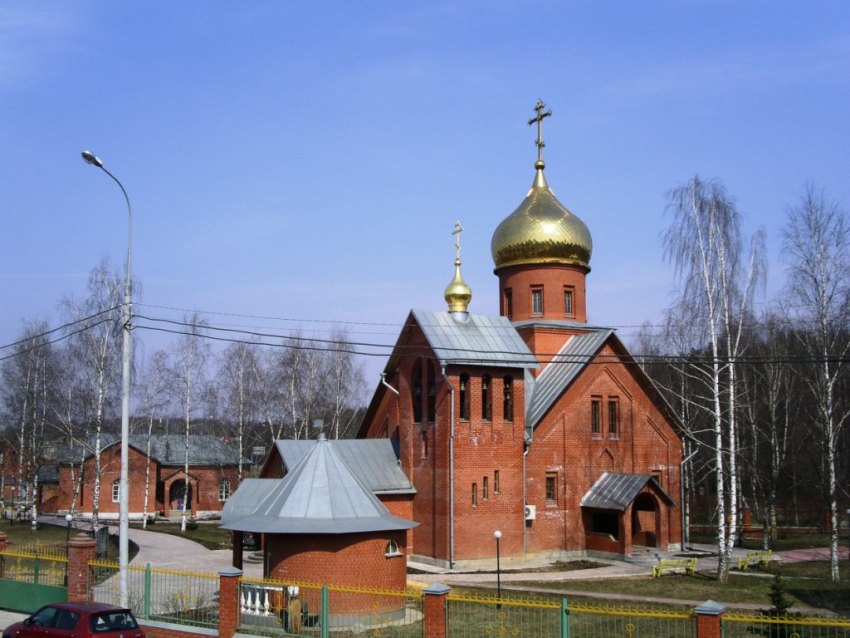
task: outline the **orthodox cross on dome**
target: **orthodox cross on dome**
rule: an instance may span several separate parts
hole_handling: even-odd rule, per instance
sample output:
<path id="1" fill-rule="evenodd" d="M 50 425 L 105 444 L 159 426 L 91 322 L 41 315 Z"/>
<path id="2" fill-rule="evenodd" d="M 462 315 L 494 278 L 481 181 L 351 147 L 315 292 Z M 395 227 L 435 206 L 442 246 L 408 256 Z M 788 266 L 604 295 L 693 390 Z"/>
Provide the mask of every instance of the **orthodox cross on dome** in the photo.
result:
<path id="1" fill-rule="evenodd" d="M 532 118 L 528 121 L 529 127 L 535 123 L 537 124 L 537 137 L 536 144 L 538 148 L 538 156 L 537 165 L 539 168 L 543 168 L 542 150 L 545 145 L 542 138 L 542 125 L 543 119 L 552 115 L 551 109 L 545 112 L 543 112 L 546 106 L 542 100 L 538 99 L 535 108 L 537 113 L 536 117 Z"/>
<path id="2" fill-rule="evenodd" d="M 460 263 L 460 250 L 461 252 L 460 236 L 464 229 L 463 228 L 459 220 L 458 219 L 455 223 L 453 232 L 452 233 L 455 237 L 456 261 L 458 263 Z"/>

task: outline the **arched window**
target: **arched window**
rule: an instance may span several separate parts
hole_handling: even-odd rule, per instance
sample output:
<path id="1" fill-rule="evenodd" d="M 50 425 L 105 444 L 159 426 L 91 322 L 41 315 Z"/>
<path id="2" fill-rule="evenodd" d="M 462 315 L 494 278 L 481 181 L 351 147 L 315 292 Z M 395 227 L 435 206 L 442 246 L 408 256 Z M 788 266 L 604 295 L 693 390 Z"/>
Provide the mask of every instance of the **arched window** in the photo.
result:
<path id="1" fill-rule="evenodd" d="M 116 503 L 120 502 L 120 480 L 115 480 L 112 485 L 112 502 Z"/>
<path id="2" fill-rule="evenodd" d="M 469 421 L 470 407 L 470 393 L 469 388 L 470 378 L 468 374 L 465 373 L 460 375 L 460 419 Z"/>
<path id="3" fill-rule="evenodd" d="M 482 419 L 489 422 L 492 418 L 492 379 L 489 374 L 485 374 L 482 378 L 481 400 L 482 404 Z"/>
<path id="4" fill-rule="evenodd" d="M 389 558 L 390 557 L 399 556 L 402 554 L 396 541 L 390 540 L 386 546 L 385 551 L 385 556 Z"/>
<path id="5" fill-rule="evenodd" d="M 231 485 L 229 480 L 225 479 L 221 479 L 219 482 L 219 501 L 222 502 L 226 501 L 231 495 Z"/>
<path id="6" fill-rule="evenodd" d="M 436 386 L 434 364 L 430 361 L 426 361 L 427 369 L 427 406 L 426 421 L 431 422 L 436 421 L 435 409 L 436 405 Z"/>
<path id="7" fill-rule="evenodd" d="M 506 421 L 513 421 L 514 413 L 513 390 L 513 378 L 510 374 L 503 377 L 503 419 Z"/>
<path id="8" fill-rule="evenodd" d="M 417 359 L 414 365 L 412 373 L 412 390 L 413 414 L 414 422 L 422 422 L 422 416 L 422 359 Z"/>

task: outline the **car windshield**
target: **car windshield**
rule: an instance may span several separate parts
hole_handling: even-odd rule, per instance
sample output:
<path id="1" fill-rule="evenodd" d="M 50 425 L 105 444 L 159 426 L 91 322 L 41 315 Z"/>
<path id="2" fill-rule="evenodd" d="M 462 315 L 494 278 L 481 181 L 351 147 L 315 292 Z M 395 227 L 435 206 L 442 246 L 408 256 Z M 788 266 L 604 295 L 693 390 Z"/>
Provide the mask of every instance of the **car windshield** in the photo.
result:
<path id="1" fill-rule="evenodd" d="M 132 614 L 128 611 L 110 611 L 96 614 L 91 617 L 91 630 L 95 633 L 101 633 L 131 629 L 136 629 L 138 626 L 136 621 Z"/>

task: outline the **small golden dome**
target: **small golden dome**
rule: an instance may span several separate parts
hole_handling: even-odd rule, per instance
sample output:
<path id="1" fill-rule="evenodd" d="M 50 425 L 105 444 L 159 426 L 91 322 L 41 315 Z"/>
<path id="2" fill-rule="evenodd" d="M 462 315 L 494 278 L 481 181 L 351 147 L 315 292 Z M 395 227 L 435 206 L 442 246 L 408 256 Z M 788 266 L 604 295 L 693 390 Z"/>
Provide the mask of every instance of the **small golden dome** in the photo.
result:
<path id="1" fill-rule="evenodd" d="M 455 275 L 444 291 L 444 297 L 448 305 L 449 312 L 468 312 L 468 306 L 472 297 L 472 293 L 471 289 L 462 278 L 460 268 L 461 262 L 458 257 L 455 261 Z"/>
<path id="2" fill-rule="evenodd" d="M 542 160 L 536 162 L 536 176 L 532 187 L 523 201 L 515 211 L 502 221 L 495 231 L 491 241 L 491 252 L 496 270 L 509 266 L 529 264 L 554 264 L 575 265 L 590 270 L 589 264 L 592 251 L 592 240 L 589 230 L 580 219 L 560 203 L 549 188 L 543 173 L 544 167 Z"/>
<path id="3" fill-rule="evenodd" d="M 456 254 L 455 263 L 455 273 L 453 278 L 444 291 L 444 296 L 449 308 L 449 312 L 456 313 L 467 313 L 469 303 L 472 297 L 472 293 L 471 289 L 462 278 L 461 271 L 461 262 L 460 253 L 461 249 L 460 238 L 463 228 L 459 220 L 455 222 L 454 229 L 452 233 L 455 237 L 455 250 Z"/>

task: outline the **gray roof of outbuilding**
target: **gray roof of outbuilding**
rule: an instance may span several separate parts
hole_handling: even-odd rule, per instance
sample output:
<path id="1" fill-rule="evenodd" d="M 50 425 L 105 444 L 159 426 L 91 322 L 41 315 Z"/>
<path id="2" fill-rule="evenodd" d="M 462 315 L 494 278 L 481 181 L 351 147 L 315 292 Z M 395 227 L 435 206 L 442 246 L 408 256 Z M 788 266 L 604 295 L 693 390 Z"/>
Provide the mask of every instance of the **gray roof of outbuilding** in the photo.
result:
<path id="1" fill-rule="evenodd" d="M 377 494 L 415 494 L 416 490 L 401 468 L 390 439 L 344 439 L 327 441 L 357 478 L 367 489 Z M 317 444 L 317 440 L 278 440 L 275 444 L 287 470 L 294 468 L 309 451 Z"/>
<path id="2" fill-rule="evenodd" d="M 604 328 L 600 329 L 591 329 L 584 333 L 572 335 L 533 382 L 527 407 L 526 416 L 526 427 L 533 429 L 564 391 L 587 365 L 592 357 L 613 333 L 613 329 Z"/>
<path id="3" fill-rule="evenodd" d="M 242 486 L 232 495 L 222 513 L 222 528 L 265 533 L 298 534 L 334 534 L 407 529 L 414 527 L 417 523 L 392 515 L 370 490 L 362 485 L 326 439 L 320 438 L 295 467 L 283 479 L 269 479 L 277 484 L 271 488 L 250 481 L 248 490 L 242 495 Z"/>
<path id="4" fill-rule="evenodd" d="M 238 465 L 239 455 L 237 450 L 216 435 L 190 435 L 189 454 L 189 464 L 194 467 L 229 465 Z M 152 435 L 151 440 L 151 457 L 163 465 L 180 465 L 184 464 L 185 444 L 185 435 Z M 72 455 L 65 444 L 57 453 L 57 459 L 62 463 L 79 462 L 80 451 L 78 446 Z M 148 437 L 144 435 L 131 435 L 128 439 L 128 444 L 142 453 L 146 454 Z M 119 442 L 120 436 L 106 432 L 101 437 L 101 450 Z M 93 438 L 87 444 L 86 458 L 92 456 L 94 448 Z M 249 459 L 243 458 L 243 464 L 248 465 L 253 464 Z"/>
<path id="5" fill-rule="evenodd" d="M 415 308 L 412 313 L 437 357 L 441 365 L 458 364 L 467 364 L 522 368 L 537 368 L 539 365 L 525 343 L 507 317 L 430 311 Z M 458 318 L 465 317 L 463 321 Z"/>
<path id="6" fill-rule="evenodd" d="M 670 505 L 674 504 L 673 500 L 660 485 L 655 478 L 649 475 L 633 474 L 624 474 L 605 472 L 588 491 L 581 500 L 581 507 L 622 511 L 626 509 L 644 486 L 650 483 Z"/>

